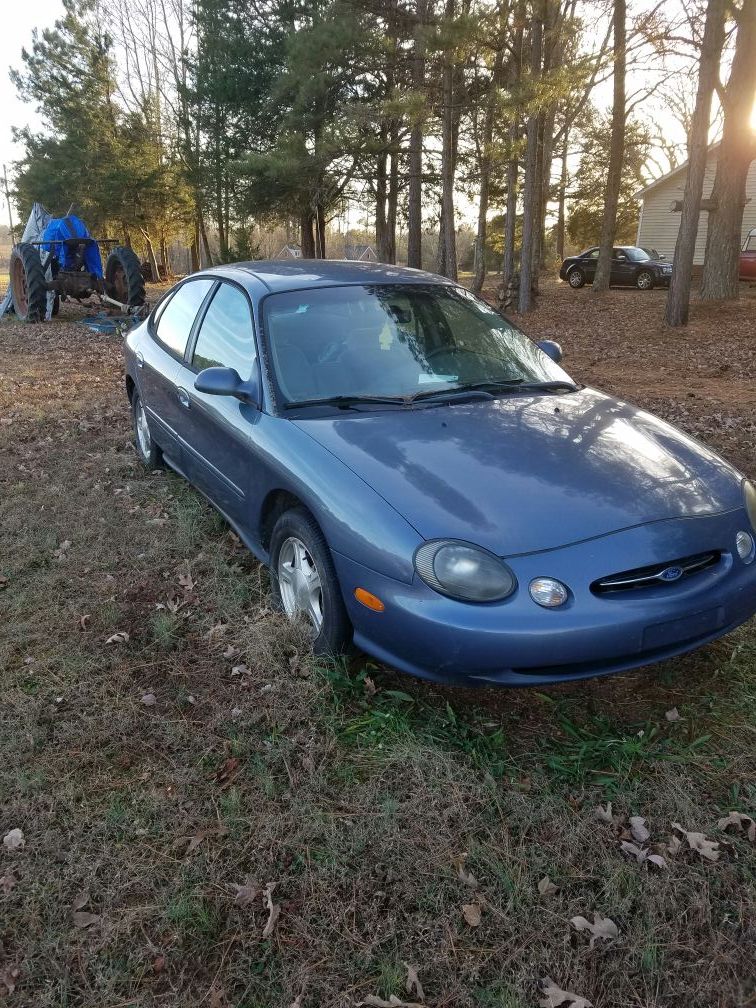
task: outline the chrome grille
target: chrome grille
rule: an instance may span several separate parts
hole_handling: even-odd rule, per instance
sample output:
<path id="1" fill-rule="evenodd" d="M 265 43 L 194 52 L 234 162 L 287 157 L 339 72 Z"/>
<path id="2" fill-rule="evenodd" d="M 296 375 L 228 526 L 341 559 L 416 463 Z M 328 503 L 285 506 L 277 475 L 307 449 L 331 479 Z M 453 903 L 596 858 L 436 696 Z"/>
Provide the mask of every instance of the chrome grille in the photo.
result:
<path id="1" fill-rule="evenodd" d="M 597 594 L 633 590 L 668 584 L 674 584 L 717 564 L 721 555 L 719 551 L 710 551 L 679 559 L 613 574 L 593 582 L 590 589 Z"/>

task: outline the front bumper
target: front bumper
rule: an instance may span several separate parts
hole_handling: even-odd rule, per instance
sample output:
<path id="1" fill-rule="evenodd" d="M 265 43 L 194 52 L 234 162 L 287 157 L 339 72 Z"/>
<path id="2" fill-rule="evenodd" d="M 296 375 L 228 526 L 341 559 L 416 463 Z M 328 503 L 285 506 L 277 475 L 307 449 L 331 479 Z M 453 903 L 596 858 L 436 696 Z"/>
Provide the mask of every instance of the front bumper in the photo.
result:
<path id="1" fill-rule="evenodd" d="M 733 551 L 737 530 L 750 528 L 743 508 L 724 515 L 659 521 L 551 551 L 506 558 L 518 580 L 518 590 L 504 602 L 482 605 L 459 603 L 433 592 L 417 577 L 410 585 L 387 578 L 337 553 L 334 557 L 347 608 L 355 629 L 355 644 L 373 657 L 410 674 L 441 682 L 461 684 L 540 685 L 620 672 L 689 651 L 730 631 L 756 614 L 756 562 L 746 566 Z M 598 596 L 589 589 L 592 582 L 609 574 L 688 556 L 708 550 L 721 551 L 717 564 L 682 581 Z M 538 575 L 556 577 L 570 587 L 571 597 L 563 607 L 548 611 L 531 602 L 528 583 Z M 363 586 L 386 604 L 382 614 L 367 610 L 354 599 L 354 588 Z"/>

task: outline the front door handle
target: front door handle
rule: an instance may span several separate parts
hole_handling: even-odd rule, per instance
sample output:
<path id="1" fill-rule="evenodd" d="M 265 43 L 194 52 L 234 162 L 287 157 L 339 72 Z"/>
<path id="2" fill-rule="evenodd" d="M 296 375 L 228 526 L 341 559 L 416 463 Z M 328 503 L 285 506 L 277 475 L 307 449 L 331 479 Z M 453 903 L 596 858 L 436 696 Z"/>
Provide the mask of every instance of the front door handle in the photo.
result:
<path id="1" fill-rule="evenodd" d="M 178 388 L 177 394 L 179 402 L 183 408 L 188 409 L 190 408 L 190 399 L 188 394 L 186 390 L 182 388 Z"/>

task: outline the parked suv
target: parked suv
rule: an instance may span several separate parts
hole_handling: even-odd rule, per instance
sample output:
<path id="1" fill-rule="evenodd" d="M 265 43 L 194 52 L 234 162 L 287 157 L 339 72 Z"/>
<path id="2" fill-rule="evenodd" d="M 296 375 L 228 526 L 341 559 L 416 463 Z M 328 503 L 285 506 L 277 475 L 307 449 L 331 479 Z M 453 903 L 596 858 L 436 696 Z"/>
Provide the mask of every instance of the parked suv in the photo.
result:
<path id="1" fill-rule="evenodd" d="M 649 290 L 656 286 L 668 286 L 671 280 L 672 264 L 660 258 L 653 258 L 644 248 L 632 247 L 614 247 L 613 252 L 610 279 L 610 284 L 614 286 L 634 286 L 643 290 Z M 559 273 L 560 279 L 567 281 L 572 288 L 577 289 L 594 280 L 599 253 L 599 247 L 593 247 L 577 255 L 566 258 L 563 262 Z"/>
<path id="2" fill-rule="evenodd" d="M 740 254 L 739 265 L 739 274 L 741 280 L 756 281 L 756 228 L 752 228 L 749 232 L 745 240 Z"/>

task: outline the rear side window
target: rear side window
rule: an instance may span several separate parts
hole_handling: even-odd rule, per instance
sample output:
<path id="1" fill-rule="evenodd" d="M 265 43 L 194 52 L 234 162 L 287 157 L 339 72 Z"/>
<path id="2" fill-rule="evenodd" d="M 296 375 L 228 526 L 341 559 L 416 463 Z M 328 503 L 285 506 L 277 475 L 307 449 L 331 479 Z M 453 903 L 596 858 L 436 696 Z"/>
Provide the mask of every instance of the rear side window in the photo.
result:
<path id="1" fill-rule="evenodd" d="M 198 311 L 204 299 L 216 280 L 203 278 L 185 283 L 175 292 L 162 311 L 157 321 L 156 334 L 160 342 L 179 357 L 183 357 L 190 332 Z"/>
<path id="2" fill-rule="evenodd" d="M 249 306 L 246 296 L 237 288 L 227 283 L 222 283 L 214 295 L 202 321 L 196 343 L 192 364 L 198 370 L 216 366 L 234 368 L 245 382 L 250 378 L 255 357 L 255 343 Z"/>

